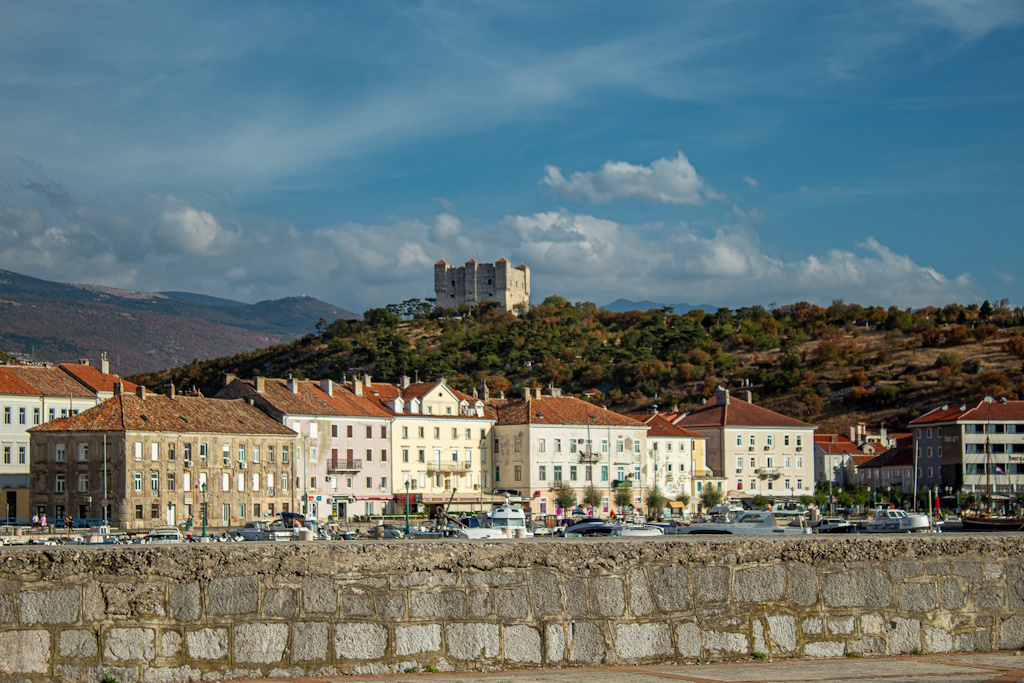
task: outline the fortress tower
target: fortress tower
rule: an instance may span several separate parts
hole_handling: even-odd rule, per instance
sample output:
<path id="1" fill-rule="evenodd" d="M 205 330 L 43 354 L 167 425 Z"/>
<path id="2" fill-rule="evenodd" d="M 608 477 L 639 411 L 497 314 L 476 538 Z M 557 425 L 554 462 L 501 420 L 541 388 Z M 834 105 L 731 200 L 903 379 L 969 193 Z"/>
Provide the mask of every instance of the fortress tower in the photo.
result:
<path id="1" fill-rule="evenodd" d="M 464 266 L 455 267 L 442 260 L 437 262 L 434 267 L 436 307 L 457 309 L 463 304 L 474 306 L 485 301 L 497 301 L 503 311 L 515 312 L 529 309 L 530 283 L 530 269 L 524 263 L 513 267 L 504 257 L 493 263 L 479 263 L 471 258 Z"/>

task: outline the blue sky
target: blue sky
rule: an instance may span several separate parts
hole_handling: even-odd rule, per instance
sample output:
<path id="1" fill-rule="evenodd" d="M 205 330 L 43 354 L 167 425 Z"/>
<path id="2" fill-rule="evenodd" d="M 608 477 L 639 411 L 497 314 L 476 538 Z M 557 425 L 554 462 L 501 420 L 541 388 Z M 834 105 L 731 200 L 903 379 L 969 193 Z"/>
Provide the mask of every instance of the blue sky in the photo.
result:
<path id="1" fill-rule="evenodd" d="M 250 301 L 304 293 L 358 311 L 415 296 L 432 297 L 432 263 L 505 258 L 531 266 L 535 302 L 552 293 L 603 304 L 619 297 L 733 306 L 809 301 L 911 306 L 1007 298 L 1024 303 L 1020 258 L 1024 218 L 1024 4 L 1015 0 L 863 2 L 159 3 L 24 3 L 0 0 L 0 267 L 47 279 L 147 290 L 187 290 Z"/>

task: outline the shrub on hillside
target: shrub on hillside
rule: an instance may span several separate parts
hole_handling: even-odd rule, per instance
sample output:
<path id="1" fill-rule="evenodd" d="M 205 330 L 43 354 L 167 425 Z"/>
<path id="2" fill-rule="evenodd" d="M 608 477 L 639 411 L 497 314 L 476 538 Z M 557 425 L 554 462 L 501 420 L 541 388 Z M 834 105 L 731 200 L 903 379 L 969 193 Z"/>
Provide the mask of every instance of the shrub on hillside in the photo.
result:
<path id="1" fill-rule="evenodd" d="M 1024 358 L 1024 336 L 1017 336 L 1011 338 L 1003 344 L 1003 350 L 1015 356 Z"/>

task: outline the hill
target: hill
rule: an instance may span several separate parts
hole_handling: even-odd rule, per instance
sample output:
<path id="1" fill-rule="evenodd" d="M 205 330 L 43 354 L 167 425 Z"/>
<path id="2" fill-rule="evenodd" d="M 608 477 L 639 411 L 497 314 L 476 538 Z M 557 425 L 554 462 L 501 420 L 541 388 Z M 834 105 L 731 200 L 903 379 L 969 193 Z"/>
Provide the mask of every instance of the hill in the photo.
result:
<path id="1" fill-rule="evenodd" d="M 860 421 L 897 428 L 938 404 L 966 402 L 986 396 L 1020 398 L 1024 384 L 1021 362 L 1024 352 L 1020 312 L 957 305 L 911 311 L 835 303 L 827 309 L 802 302 L 769 311 L 761 307 L 675 314 L 658 311 L 616 313 L 552 296 L 519 319 L 485 304 L 463 318 L 444 310 L 406 320 L 385 308 L 368 311 L 363 321 L 336 321 L 320 334 L 270 348 L 132 378 L 159 391 L 167 380 L 213 392 L 220 387 L 224 374 L 340 378 L 368 371 L 377 380 L 396 381 L 403 373 L 428 380 L 444 375 L 456 387 L 469 392 L 485 379 L 492 394 L 551 384 L 622 410 L 692 408 L 713 394 L 716 385 L 749 388 L 759 404 L 816 424 L 825 431 L 839 431 Z"/>
<path id="2" fill-rule="evenodd" d="M 279 344 L 314 331 L 319 320 L 331 322 L 340 318 L 358 318 L 357 314 L 306 296 L 248 304 L 188 293 L 145 293 L 99 286 L 55 283 L 0 269 L 0 346 L 11 353 L 31 354 L 40 359 L 59 361 L 85 357 L 96 358 L 105 350 L 119 373 L 128 374 Z"/>
<path id="3" fill-rule="evenodd" d="M 617 312 L 640 311 L 646 311 L 654 309 L 658 309 L 671 308 L 674 313 L 685 313 L 695 309 L 701 309 L 708 313 L 714 313 L 719 308 L 710 304 L 704 304 L 692 305 L 687 303 L 667 304 L 647 300 L 641 301 L 633 301 L 620 298 L 602 307 L 607 310 Z"/>

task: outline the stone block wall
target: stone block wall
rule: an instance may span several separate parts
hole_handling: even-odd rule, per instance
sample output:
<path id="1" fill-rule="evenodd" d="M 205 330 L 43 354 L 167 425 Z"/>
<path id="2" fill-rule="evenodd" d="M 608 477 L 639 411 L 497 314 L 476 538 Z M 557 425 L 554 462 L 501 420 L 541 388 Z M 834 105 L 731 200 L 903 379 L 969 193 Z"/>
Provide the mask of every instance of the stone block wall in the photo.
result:
<path id="1" fill-rule="evenodd" d="M 462 670 L 739 659 L 761 652 L 777 658 L 988 650 L 1024 646 L 1024 537 L 947 537 L 746 540 L 670 539 L 648 541 L 358 542 L 92 548 L 4 548 L 0 554 L 0 680 L 37 681 L 185 681 L 233 678 L 399 672 L 415 669 Z"/>

